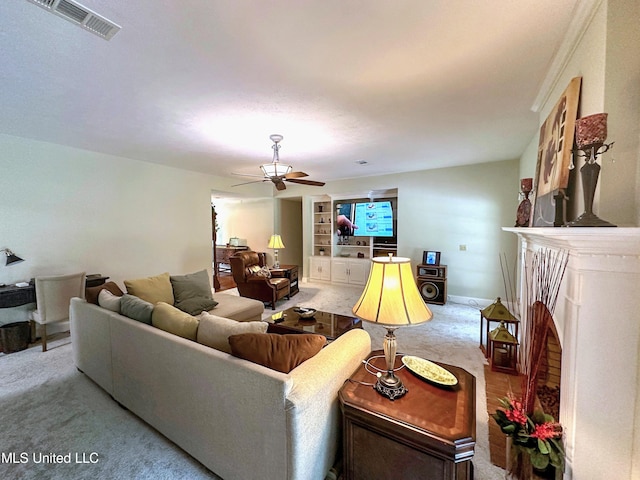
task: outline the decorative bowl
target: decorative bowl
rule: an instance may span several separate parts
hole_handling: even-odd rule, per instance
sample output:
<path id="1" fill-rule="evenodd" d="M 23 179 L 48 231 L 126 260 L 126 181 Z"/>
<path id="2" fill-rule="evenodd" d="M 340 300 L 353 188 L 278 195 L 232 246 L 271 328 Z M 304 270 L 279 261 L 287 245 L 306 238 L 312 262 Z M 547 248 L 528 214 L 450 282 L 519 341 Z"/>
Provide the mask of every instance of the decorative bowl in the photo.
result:
<path id="1" fill-rule="evenodd" d="M 299 315 L 300 318 L 304 319 L 308 319 L 313 318 L 316 312 L 316 309 L 312 308 L 300 307 L 293 310 Z"/>

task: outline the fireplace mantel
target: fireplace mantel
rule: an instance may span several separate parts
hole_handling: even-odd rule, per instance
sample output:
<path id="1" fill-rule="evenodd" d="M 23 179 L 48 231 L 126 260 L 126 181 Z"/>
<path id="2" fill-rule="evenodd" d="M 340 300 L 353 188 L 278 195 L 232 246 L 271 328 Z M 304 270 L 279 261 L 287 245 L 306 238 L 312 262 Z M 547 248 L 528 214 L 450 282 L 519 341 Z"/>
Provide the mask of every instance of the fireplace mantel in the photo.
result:
<path id="1" fill-rule="evenodd" d="M 629 479 L 640 478 L 640 261 L 640 228 L 559 227 L 555 228 L 502 228 L 516 234 L 521 240 L 521 275 L 525 274 L 524 266 L 539 248 L 569 251 L 569 261 L 554 314 L 554 320 L 562 347 L 560 420 L 564 427 L 567 465 L 564 479 L 606 478 Z"/>

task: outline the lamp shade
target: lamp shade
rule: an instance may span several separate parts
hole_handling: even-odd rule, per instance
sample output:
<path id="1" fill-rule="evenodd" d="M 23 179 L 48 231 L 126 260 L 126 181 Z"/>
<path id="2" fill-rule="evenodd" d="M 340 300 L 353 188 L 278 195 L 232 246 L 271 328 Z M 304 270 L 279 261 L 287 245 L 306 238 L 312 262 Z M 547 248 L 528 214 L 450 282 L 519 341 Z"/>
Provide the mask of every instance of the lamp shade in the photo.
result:
<path id="1" fill-rule="evenodd" d="M 287 165 L 281 164 L 278 162 L 272 162 L 274 163 L 264 164 L 260 167 L 266 176 L 271 177 L 279 177 L 284 176 L 292 170 L 292 165 Z"/>
<path id="2" fill-rule="evenodd" d="M 5 253 L 6 257 L 6 265 L 8 265 L 24 261 L 23 259 L 14 254 L 11 250 L 7 249 L 0 250 Z"/>
<path id="3" fill-rule="evenodd" d="M 275 234 L 271 236 L 268 244 L 268 248 L 275 249 L 284 249 L 285 247 L 279 234 Z"/>
<path id="4" fill-rule="evenodd" d="M 367 283 L 360 298 L 352 310 L 354 315 L 365 321 L 380 324 L 387 327 L 395 327 L 420 324 L 431 320 L 433 315 L 423 300 L 419 292 L 414 279 L 410 259 L 399 257 L 378 257 L 372 259 L 372 265 Z"/>

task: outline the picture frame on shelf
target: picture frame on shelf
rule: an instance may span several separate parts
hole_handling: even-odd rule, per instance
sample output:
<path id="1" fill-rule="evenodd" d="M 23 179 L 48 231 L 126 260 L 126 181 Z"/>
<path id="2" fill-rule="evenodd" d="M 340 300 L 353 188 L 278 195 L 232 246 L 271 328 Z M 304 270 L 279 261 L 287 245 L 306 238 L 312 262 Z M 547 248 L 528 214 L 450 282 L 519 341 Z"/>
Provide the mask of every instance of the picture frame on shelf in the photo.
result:
<path id="1" fill-rule="evenodd" d="M 422 263 L 426 265 L 440 266 L 440 260 L 441 252 L 437 251 L 423 251 L 423 259 Z"/>

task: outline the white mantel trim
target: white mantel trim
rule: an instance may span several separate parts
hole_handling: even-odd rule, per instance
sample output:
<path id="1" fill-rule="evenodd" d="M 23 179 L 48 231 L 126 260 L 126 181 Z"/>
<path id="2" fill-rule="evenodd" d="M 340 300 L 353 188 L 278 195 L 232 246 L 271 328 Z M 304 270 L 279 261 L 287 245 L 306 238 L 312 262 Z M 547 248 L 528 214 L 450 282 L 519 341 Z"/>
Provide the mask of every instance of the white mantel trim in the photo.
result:
<path id="1" fill-rule="evenodd" d="M 560 420 L 565 428 L 565 443 L 567 464 L 564 479 L 609 478 L 628 480 L 640 477 L 640 295 L 640 228 L 591 227 L 521 228 L 505 228 L 504 231 L 515 233 L 521 240 L 521 262 L 527 262 L 533 253 L 540 248 L 569 251 L 569 261 L 554 319 L 562 343 L 562 359 Z"/>

